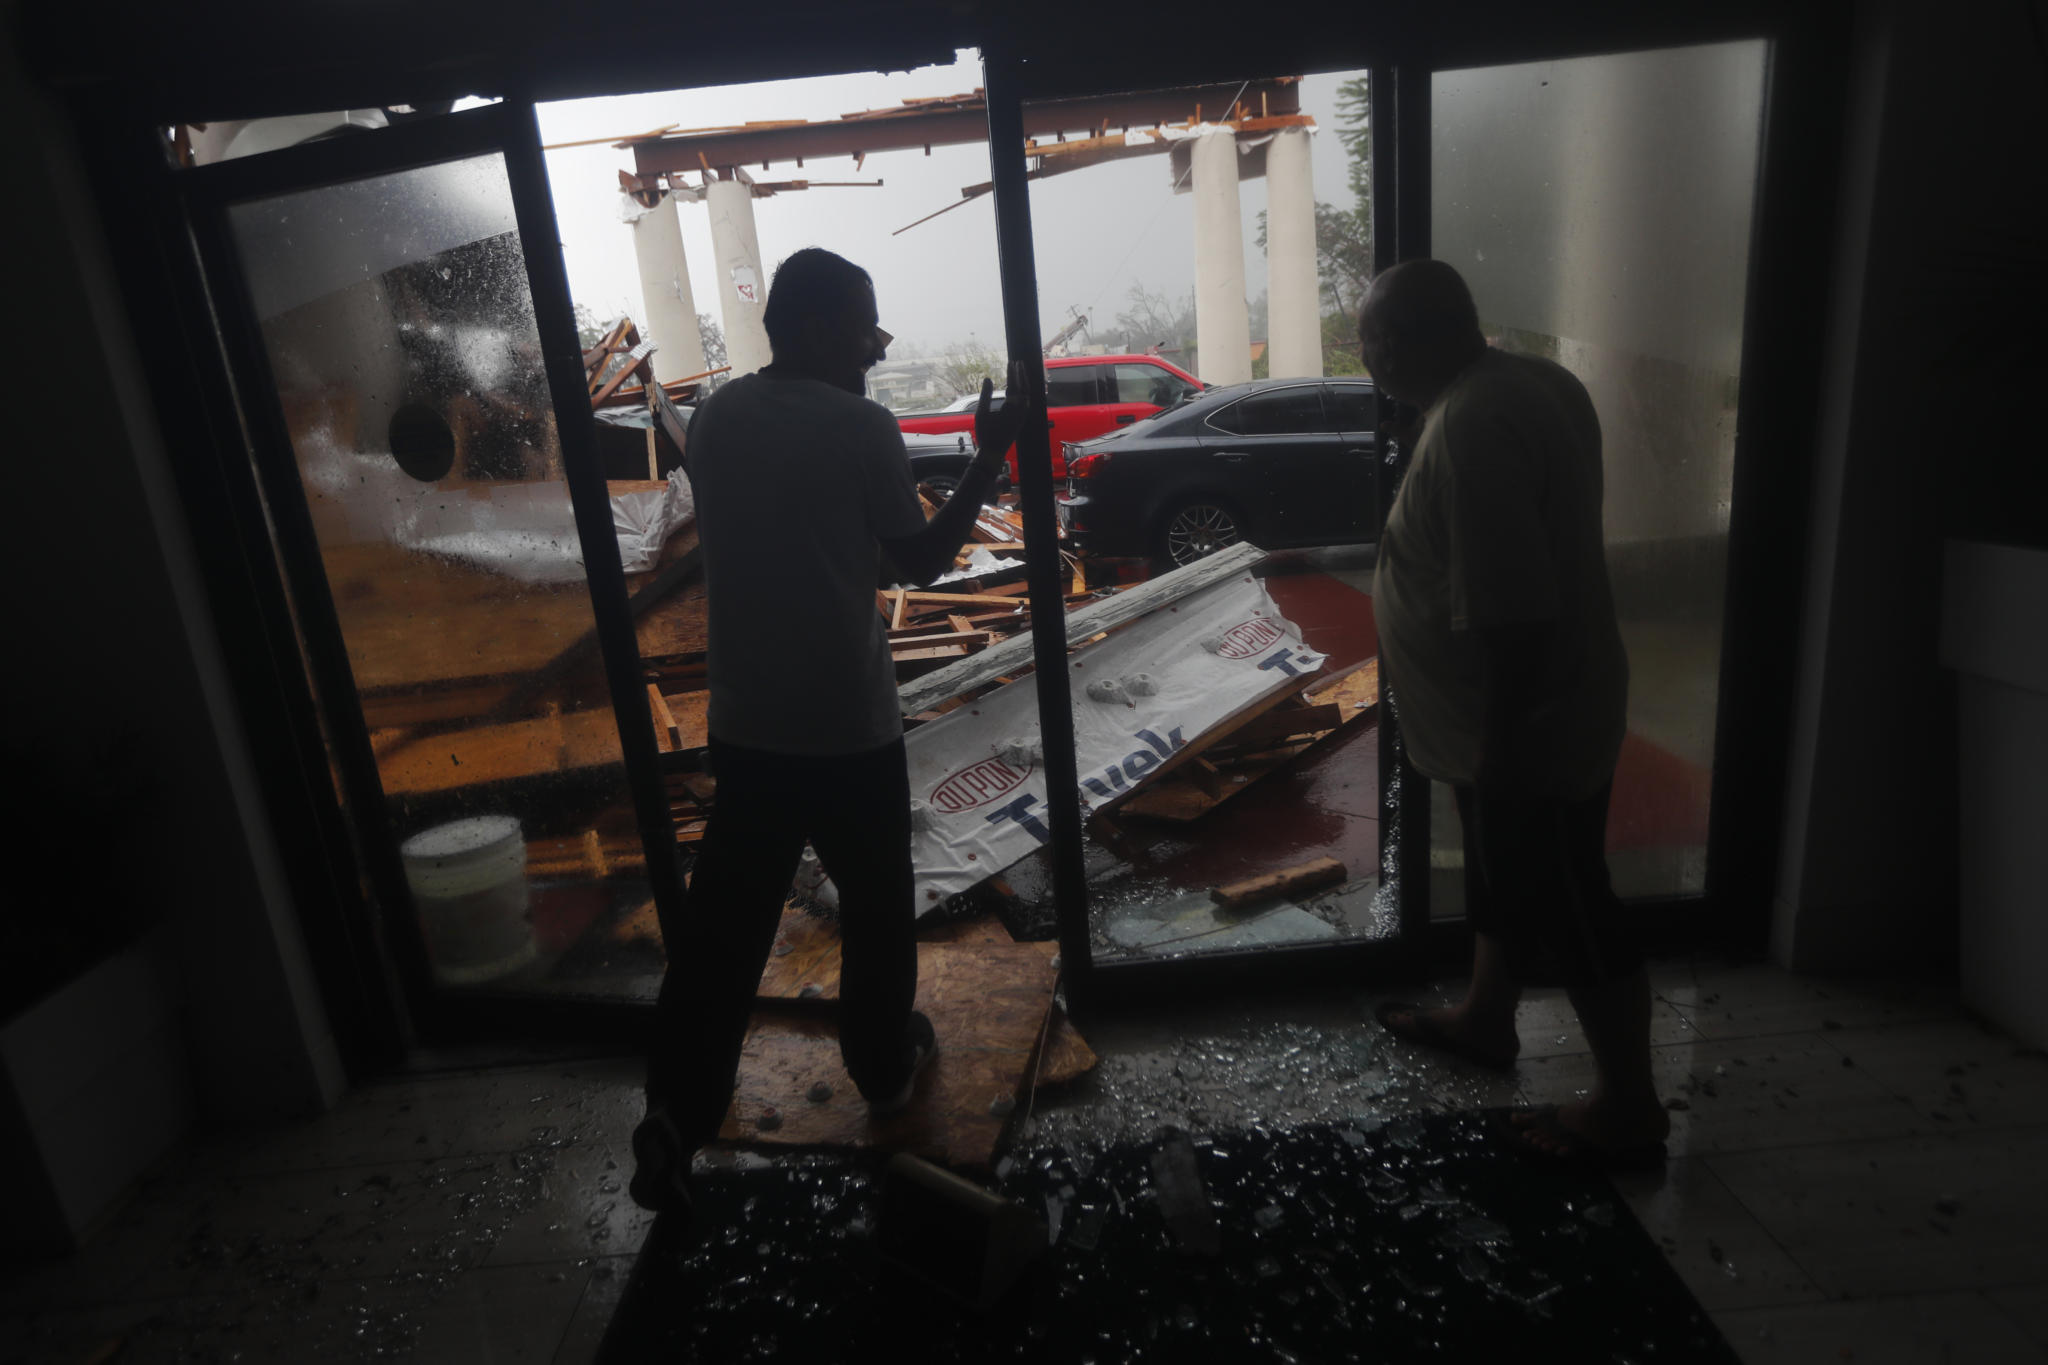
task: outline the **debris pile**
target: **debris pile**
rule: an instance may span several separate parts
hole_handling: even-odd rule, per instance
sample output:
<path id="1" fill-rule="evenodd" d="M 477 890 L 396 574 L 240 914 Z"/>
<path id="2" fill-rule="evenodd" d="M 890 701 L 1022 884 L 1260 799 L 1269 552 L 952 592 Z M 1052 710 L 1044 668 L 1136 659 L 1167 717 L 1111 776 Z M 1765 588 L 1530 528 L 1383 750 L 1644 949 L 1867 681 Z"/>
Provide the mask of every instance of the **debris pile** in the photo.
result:
<path id="1" fill-rule="evenodd" d="M 1334 672 L 1278 610 L 1251 569 L 1265 556 L 1253 546 L 1239 546 L 1124 590 L 1069 592 L 1067 626 L 1076 754 L 1083 804 L 1098 830 L 1115 840 L 1113 817 L 1188 823 L 1212 811 L 1261 777 L 1376 710 L 1378 698 L 1376 661 Z M 912 774 L 914 847 L 919 910 L 928 912 L 1026 856 L 1046 841 L 1046 789 L 1029 620 L 1022 581 L 978 585 L 972 590 L 891 588 L 875 594 L 898 668 Z M 704 771 L 703 656 L 699 650 L 645 659 L 679 842 L 699 839 L 716 779 Z M 963 559 L 994 546 L 1021 545 L 1021 527 L 1013 511 L 986 509 Z"/>

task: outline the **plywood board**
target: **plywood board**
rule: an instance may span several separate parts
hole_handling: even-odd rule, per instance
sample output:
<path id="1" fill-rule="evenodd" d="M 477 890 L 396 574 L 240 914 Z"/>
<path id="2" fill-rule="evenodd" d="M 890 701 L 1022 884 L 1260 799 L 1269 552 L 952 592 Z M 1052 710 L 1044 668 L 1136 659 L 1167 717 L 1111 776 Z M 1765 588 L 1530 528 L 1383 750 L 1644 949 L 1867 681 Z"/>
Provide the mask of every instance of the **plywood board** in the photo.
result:
<path id="1" fill-rule="evenodd" d="M 814 998 L 836 1000 L 839 994 L 840 942 L 838 926 L 795 905 L 786 905 L 756 995 L 761 999 L 790 1000 L 802 998 L 803 988 L 811 984 L 819 988 Z"/>
<path id="2" fill-rule="evenodd" d="M 1004 1129 L 1021 1101 L 1052 1003 L 1057 971 L 1051 966 L 1053 944 L 922 944 L 919 949 L 918 1007 L 932 1019 L 941 1043 L 908 1109 L 890 1118 L 874 1119 L 840 1064 L 836 1026 L 829 1020 L 773 1014 L 756 1017 L 743 1048 L 736 1095 L 720 1134 L 720 1144 L 751 1147 L 880 1148 L 913 1152 L 966 1171 L 990 1170 Z M 761 1118 L 772 1108 L 781 1121 L 764 1131 Z M 816 1103 L 807 1097 L 821 1083 L 831 1096 Z"/>
<path id="3" fill-rule="evenodd" d="M 840 988 L 840 937 L 837 923 L 809 913 L 799 905 L 785 905 L 774 944 L 756 993 L 763 1000 L 838 999 Z M 963 945 L 1011 944 L 1015 942 L 993 913 L 968 920 L 956 920 L 937 925 L 918 924 L 918 942 Z M 813 996 L 805 997 L 802 990 L 811 984 L 819 988 Z"/>

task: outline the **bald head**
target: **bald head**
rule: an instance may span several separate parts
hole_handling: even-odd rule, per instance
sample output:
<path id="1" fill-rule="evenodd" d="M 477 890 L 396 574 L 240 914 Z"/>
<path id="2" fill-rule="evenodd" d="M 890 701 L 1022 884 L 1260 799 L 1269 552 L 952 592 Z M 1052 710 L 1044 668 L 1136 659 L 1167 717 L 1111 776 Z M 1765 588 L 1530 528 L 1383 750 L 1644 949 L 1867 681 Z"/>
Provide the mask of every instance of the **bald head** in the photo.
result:
<path id="1" fill-rule="evenodd" d="M 1362 359 L 1381 390 L 1399 401 L 1427 407 L 1485 348 L 1475 306 L 1465 282 L 1452 266 L 1438 260 L 1426 259 L 1400 263 L 1373 278 L 1358 319 Z"/>

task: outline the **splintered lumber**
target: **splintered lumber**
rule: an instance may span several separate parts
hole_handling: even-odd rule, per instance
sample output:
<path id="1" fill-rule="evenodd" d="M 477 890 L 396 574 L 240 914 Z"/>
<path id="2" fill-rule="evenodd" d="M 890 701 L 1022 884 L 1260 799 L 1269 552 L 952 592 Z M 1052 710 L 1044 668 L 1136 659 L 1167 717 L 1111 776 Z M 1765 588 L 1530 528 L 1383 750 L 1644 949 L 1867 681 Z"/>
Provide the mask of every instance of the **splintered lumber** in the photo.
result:
<path id="1" fill-rule="evenodd" d="M 913 656 L 912 651 L 935 646 L 954 646 L 972 649 L 988 645 L 993 637 L 988 630 L 941 630 L 935 633 L 892 635 L 891 648 L 898 658 Z"/>
<path id="2" fill-rule="evenodd" d="M 1080 641 L 1113 629 L 1243 571 L 1265 558 L 1265 552 L 1250 544 L 1239 544 L 1155 579 L 1085 605 L 1067 614 L 1067 640 Z M 1031 633 L 1022 632 L 965 659 L 906 683 L 899 689 L 901 709 L 905 715 L 914 715 L 941 701 L 1031 664 L 1035 647 Z"/>
<path id="3" fill-rule="evenodd" d="M 1203 736 L 1195 755 L 1133 794 L 1118 807 L 1119 815 L 1184 823 L 1200 818 L 1257 780 L 1373 712 L 1378 702 L 1378 660 L 1369 659 L 1336 674 L 1316 677 L 1301 692 L 1259 715 L 1247 715 L 1228 728 L 1220 726 Z"/>
<path id="4" fill-rule="evenodd" d="M 666 750 L 683 748 L 681 731 L 658 686 L 650 683 L 647 687 L 651 712 L 656 733 L 658 748 Z"/>
<path id="5" fill-rule="evenodd" d="M 1344 864 L 1336 858 L 1324 856 L 1294 866 L 1217 887 L 1210 892 L 1211 898 L 1217 905 L 1234 910 L 1342 883 L 1348 875 Z"/>
<path id="6" fill-rule="evenodd" d="M 1343 708 L 1336 704 L 1316 705 L 1305 703 L 1279 708 L 1251 720 L 1228 735 L 1226 740 L 1216 746 L 1215 750 L 1256 751 L 1296 738 L 1321 734 L 1336 728 L 1345 719 Z"/>
<path id="7" fill-rule="evenodd" d="M 929 591 L 902 591 L 902 595 L 913 609 L 935 607 L 955 611 L 972 606 L 1017 608 L 1022 605 L 1022 592 L 952 593 Z"/>
<path id="8" fill-rule="evenodd" d="M 661 700 L 654 712 L 658 739 L 667 741 L 659 746 L 663 752 L 700 749 L 708 744 L 708 693 L 701 690 L 663 695 L 655 684 L 649 684 L 651 697 L 657 697 Z"/>

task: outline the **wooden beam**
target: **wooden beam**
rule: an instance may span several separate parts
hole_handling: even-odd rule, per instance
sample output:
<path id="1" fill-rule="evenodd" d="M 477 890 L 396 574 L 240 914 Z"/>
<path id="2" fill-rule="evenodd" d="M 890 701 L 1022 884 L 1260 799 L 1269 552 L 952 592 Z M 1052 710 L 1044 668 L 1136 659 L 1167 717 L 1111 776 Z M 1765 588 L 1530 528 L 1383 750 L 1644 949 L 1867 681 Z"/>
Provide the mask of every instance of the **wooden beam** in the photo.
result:
<path id="1" fill-rule="evenodd" d="M 650 339 L 641 341 L 625 354 L 626 364 L 599 388 L 592 398 L 592 407 L 600 405 L 613 395 L 627 379 L 643 366 L 656 347 Z"/>
<path id="2" fill-rule="evenodd" d="M 861 157 L 878 152 L 986 142 L 988 125 L 985 99 L 975 94 L 929 107 L 865 112 L 833 120 L 670 135 L 633 144 L 635 172 L 643 179 L 676 171 L 794 161 L 803 158 Z M 1240 84 L 1236 82 L 1028 102 L 1022 111 L 1025 138 L 1050 137 L 1063 132 L 1093 132 L 1101 125 L 1124 128 L 1183 123 L 1205 103 L 1213 109 L 1228 108 L 1241 88 L 1248 96 L 1269 95 L 1268 107 L 1280 115 L 1300 113 L 1298 82 L 1286 78 Z"/>
<path id="3" fill-rule="evenodd" d="M 682 736 L 676 721 L 657 684 L 649 683 L 647 687 L 652 715 L 658 738 L 666 738 L 666 747 L 671 750 L 682 748 Z"/>
<path id="4" fill-rule="evenodd" d="M 1345 865 L 1334 857 L 1323 856 L 1304 863 L 1214 888 L 1210 894 L 1215 903 L 1229 909 L 1237 909 L 1341 883 L 1348 875 Z"/>
<path id="5" fill-rule="evenodd" d="M 892 642 L 892 651 L 898 659 L 940 657 L 934 654 L 922 651 L 922 647 L 937 646 L 960 646 L 975 648 L 988 645 L 993 637 L 989 631 L 966 631 L 912 636 Z"/>

